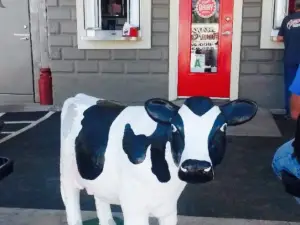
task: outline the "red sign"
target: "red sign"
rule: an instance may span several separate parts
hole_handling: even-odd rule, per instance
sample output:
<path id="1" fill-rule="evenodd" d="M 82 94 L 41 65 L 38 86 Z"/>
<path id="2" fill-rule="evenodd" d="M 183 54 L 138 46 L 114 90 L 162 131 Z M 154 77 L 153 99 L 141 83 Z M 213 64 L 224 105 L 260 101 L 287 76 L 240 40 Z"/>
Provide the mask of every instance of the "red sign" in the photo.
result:
<path id="1" fill-rule="evenodd" d="M 217 5 L 215 0 L 198 0 L 197 4 L 195 9 L 198 15 L 203 18 L 209 18 L 215 14 Z"/>
<path id="2" fill-rule="evenodd" d="M 216 24 L 215 20 L 209 21 L 205 24 L 201 18 L 199 23 L 193 23 L 193 19 L 199 20 L 198 12 L 205 17 L 215 10 L 203 11 L 204 7 L 198 5 L 214 5 L 215 1 L 217 5 L 215 14 L 219 13 L 222 16 L 233 18 L 234 0 L 180 0 L 179 13 L 178 52 L 178 69 L 177 92 L 178 97 L 203 96 L 221 98 L 229 98 L 231 87 L 231 72 L 231 54 L 234 49 L 232 49 L 232 35 L 216 35 L 225 31 L 233 31 L 233 20 L 227 21 L 221 18 Z M 195 6 L 192 9 L 191 5 Z"/>

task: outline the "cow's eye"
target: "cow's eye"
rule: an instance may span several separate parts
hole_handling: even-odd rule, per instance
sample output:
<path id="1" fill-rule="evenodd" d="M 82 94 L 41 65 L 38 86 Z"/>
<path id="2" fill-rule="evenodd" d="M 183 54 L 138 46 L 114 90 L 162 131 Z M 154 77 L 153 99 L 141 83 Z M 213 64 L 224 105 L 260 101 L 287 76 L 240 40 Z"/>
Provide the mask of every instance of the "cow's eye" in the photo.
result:
<path id="1" fill-rule="evenodd" d="M 220 131 L 225 132 L 227 127 L 227 123 L 223 124 L 220 128 Z"/>
<path id="2" fill-rule="evenodd" d="M 172 132 L 176 132 L 177 130 L 176 126 L 172 124 L 171 127 L 172 125 Z"/>

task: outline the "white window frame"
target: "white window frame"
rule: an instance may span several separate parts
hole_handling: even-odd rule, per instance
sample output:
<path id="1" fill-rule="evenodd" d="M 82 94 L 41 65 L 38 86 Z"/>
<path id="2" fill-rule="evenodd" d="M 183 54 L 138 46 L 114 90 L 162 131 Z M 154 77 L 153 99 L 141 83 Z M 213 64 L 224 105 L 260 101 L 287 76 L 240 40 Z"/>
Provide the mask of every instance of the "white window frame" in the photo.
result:
<path id="1" fill-rule="evenodd" d="M 139 37 L 136 39 L 131 39 L 122 37 L 122 30 L 112 31 L 90 31 L 85 29 L 84 6 L 84 0 L 76 0 L 77 27 L 77 35 L 78 49 L 151 49 L 151 26 L 152 4 L 152 0 L 140 0 L 140 17 L 139 21 L 140 21 Z M 111 34 L 115 32 L 115 35 Z"/>
<path id="2" fill-rule="evenodd" d="M 260 48 L 263 49 L 284 49 L 284 46 L 282 42 L 275 42 L 273 38 L 277 37 L 278 31 L 279 30 L 273 30 L 274 7 L 274 1 L 276 0 L 263 0 L 262 5 L 262 15 L 261 22 L 260 41 Z"/>

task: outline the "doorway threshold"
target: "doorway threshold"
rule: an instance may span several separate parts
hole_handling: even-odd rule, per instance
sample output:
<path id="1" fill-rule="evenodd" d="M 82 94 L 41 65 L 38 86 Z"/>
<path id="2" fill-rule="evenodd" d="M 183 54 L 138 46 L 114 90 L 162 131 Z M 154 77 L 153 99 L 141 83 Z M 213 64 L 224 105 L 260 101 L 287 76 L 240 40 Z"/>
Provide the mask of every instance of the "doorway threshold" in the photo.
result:
<path id="1" fill-rule="evenodd" d="M 230 101 L 230 99 L 228 98 L 215 98 L 211 97 L 212 100 L 214 104 L 220 106 L 218 105 L 222 105 Z M 186 98 L 190 98 L 188 97 L 178 97 L 176 100 L 172 101 L 174 104 L 181 106 L 184 102 Z"/>

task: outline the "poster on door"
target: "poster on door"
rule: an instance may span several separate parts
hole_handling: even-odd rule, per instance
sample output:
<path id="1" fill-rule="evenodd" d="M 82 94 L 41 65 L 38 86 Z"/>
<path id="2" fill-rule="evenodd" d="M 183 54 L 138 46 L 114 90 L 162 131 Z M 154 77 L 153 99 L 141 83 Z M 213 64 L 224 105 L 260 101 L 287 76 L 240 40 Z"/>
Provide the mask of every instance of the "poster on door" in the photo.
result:
<path id="1" fill-rule="evenodd" d="M 199 17 L 204 18 L 208 18 L 213 17 L 217 10 L 217 4 L 216 0 L 198 0 L 195 7 L 195 10 Z"/>
<path id="2" fill-rule="evenodd" d="M 218 44 L 218 31 L 219 25 L 216 23 L 205 24 L 201 23 L 192 24 L 191 45 L 191 52 L 190 71 L 195 74 L 196 73 L 217 73 L 217 66 Z"/>
<path id="3" fill-rule="evenodd" d="M 205 54 L 192 54 L 191 57 L 191 72 L 205 72 Z"/>

